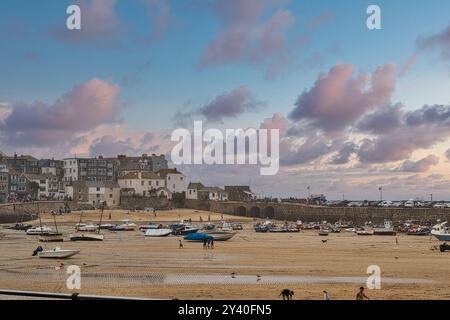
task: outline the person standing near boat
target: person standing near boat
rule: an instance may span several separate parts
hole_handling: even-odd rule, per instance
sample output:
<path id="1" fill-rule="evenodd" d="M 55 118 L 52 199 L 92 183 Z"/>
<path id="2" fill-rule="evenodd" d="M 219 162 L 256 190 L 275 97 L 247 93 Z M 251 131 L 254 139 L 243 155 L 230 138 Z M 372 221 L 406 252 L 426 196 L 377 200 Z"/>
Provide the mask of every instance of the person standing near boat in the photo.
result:
<path id="1" fill-rule="evenodd" d="M 369 297 L 366 296 L 364 292 L 365 288 L 364 287 L 360 287 L 360 289 L 356 296 L 356 300 L 363 300 L 365 299 L 370 300 Z"/>

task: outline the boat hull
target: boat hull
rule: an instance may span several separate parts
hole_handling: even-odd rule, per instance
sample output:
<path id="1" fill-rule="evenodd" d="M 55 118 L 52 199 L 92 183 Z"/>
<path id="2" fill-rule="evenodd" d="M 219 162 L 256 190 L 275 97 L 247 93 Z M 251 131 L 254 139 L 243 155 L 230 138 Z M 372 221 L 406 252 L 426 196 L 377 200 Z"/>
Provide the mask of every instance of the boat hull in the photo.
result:
<path id="1" fill-rule="evenodd" d="M 434 234 L 435 237 L 440 241 L 450 241 L 450 234 Z"/>
<path id="2" fill-rule="evenodd" d="M 43 234 L 39 235 L 39 241 L 42 242 L 63 242 L 64 240 L 63 235 L 58 233 L 54 233 L 56 234 Z"/>
<path id="3" fill-rule="evenodd" d="M 48 251 L 43 251 L 39 253 L 38 254 L 39 258 L 48 259 L 64 259 L 69 258 L 79 253 L 81 251 L 79 250 L 60 250 L 56 251 L 50 250 Z"/>
<path id="4" fill-rule="evenodd" d="M 223 232 L 211 232 L 207 234 L 213 237 L 215 241 L 225 241 L 229 240 L 234 237 L 235 233 Z"/>
<path id="5" fill-rule="evenodd" d="M 145 236 L 148 237 L 166 237 L 170 235 L 173 231 L 170 229 L 149 229 L 145 232 Z"/>
<path id="6" fill-rule="evenodd" d="M 104 236 L 99 234 L 93 234 L 89 233 L 85 234 L 81 233 L 80 234 L 76 234 L 70 235 L 70 241 L 102 241 L 104 240 Z"/>

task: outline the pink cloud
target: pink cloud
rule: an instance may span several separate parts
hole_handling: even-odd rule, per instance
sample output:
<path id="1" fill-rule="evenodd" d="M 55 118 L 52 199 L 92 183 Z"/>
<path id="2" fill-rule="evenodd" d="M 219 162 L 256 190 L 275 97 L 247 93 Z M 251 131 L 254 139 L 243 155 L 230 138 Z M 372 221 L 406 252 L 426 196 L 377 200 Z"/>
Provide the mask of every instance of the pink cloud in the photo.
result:
<path id="1" fill-rule="evenodd" d="M 48 104 L 43 102 L 35 102 L 31 104 L 18 103 L 13 106 L 10 113 L 4 120 L 0 128 L 4 141 L 12 145 L 50 145 L 65 141 L 76 133 L 91 130 L 102 124 L 115 122 L 119 112 L 118 105 L 118 96 L 120 90 L 118 86 L 99 79 L 95 78 L 85 83 L 78 84 L 52 104 Z"/>
<path id="2" fill-rule="evenodd" d="M 218 0 L 216 9 L 223 22 L 223 28 L 207 46 L 203 52 L 202 56 L 199 63 L 201 67 L 206 67 L 211 65 L 218 64 L 243 61 L 253 63 L 261 63 L 271 58 L 278 53 L 282 51 L 286 44 L 285 31 L 294 23 L 295 19 L 293 15 L 290 11 L 279 9 L 264 20 L 263 15 L 271 6 L 285 3 L 285 1 L 275 0 L 250 0 L 246 1 L 232 0 Z"/>
<path id="3" fill-rule="evenodd" d="M 326 74 L 320 75 L 312 88 L 303 92 L 297 100 L 294 110 L 289 115 L 290 119 L 294 121 L 308 121 L 317 128 L 326 132 L 340 131 L 346 129 L 367 112 L 383 106 L 389 103 L 395 88 L 395 81 L 396 67 L 392 65 L 379 66 L 372 74 L 361 74 L 355 78 L 354 73 L 354 66 L 347 64 L 337 64 Z"/>

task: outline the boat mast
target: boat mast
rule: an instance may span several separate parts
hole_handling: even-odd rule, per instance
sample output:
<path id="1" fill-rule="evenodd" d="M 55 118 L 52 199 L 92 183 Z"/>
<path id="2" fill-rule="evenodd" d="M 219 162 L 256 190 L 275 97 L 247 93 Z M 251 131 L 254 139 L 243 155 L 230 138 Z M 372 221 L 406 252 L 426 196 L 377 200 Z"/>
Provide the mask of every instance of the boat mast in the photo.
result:
<path id="1" fill-rule="evenodd" d="M 56 232 L 57 233 L 59 233 L 58 230 L 56 219 L 56 217 L 54 213 L 53 215 L 54 221 Z"/>
<path id="2" fill-rule="evenodd" d="M 42 233 L 42 223 L 40 211 L 39 207 L 39 203 L 37 203 L 37 209 L 38 213 L 39 221 L 41 231 Z"/>
<path id="3" fill-rule="evenodd" d="M 104 209 L 105 205 L 105 203 L 104 201 L 101 207 L 100 217 L 98 229 L 98 234 L 100 234 L 101 227 L 103 214 Z"/>

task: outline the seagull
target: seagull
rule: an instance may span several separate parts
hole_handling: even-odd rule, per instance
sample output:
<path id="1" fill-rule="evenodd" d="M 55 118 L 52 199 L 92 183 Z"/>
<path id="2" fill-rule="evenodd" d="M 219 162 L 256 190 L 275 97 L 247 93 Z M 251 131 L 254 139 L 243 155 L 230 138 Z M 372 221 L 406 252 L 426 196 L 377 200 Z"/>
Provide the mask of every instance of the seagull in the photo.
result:
<path id="1" fill-rule="evenodd" d="M 257 281 L 261 281 L 261 275 L 258 274 L 257 277 Z"/>
<path id="2" fill-rule="evenodd" d="M 236 273 L 234 272 L 232 272 L 231 275 L 232 278 L 235 278 Z"/>

